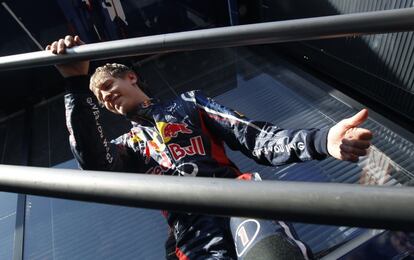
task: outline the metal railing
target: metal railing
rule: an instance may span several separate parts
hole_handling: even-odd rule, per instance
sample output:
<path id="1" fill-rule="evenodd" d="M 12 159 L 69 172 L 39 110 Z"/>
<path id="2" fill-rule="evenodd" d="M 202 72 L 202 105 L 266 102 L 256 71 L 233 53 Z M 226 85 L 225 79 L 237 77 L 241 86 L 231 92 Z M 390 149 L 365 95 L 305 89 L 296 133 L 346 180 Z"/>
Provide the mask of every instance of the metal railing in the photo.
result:
<path id="1" fill-rule="evenodd" d="M 355 36 L 366 34 L 372 34 L 414 30 L 414 8 L 401 9 L 329 16 L 264 23 L 217 28 L 150 36 L 90 44 L 72 48 L 67 51 L 68 55 L 55 55 L 49 52 L 41 51 L 1 57 L 0 62 L 0 70 L 11 70 L 57 64 L 72 61 L 89 59 L 93 60 L 150 54 L 191 50 L 274 43 Z"/>
<path id="2" fill-rule="evenodd" d="M 398 230 L 414 230 L 414 187 L 367 187 L 349 184 L 264 181 L 260 182 L 213 178 L 201 178 L 105 172 L 68 170 L 32 167 L 8 166 L 2 165 L 0 169 L 0 190 L 53 197 L 137 207 L 218 215 L 251 217 L 255 218 L 287 220 L 309 223 L 315 223 L 391 229 Z"/>

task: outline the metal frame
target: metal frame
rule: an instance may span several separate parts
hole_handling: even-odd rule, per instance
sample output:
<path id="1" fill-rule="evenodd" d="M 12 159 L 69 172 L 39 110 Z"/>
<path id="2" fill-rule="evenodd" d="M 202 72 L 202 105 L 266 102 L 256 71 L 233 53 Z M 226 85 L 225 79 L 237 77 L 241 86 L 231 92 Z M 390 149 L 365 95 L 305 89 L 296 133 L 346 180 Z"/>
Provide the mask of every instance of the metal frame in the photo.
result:
<path id="1" fill-rule="evenodd" d="M 414 230 L 414 207 L 410 206 L 414 204 L 414 187 L 383 187 L 373 186 L 367 187 L 349 184 L 288 182 L 267 181 L 259 182 L 212 178 L 192 178 L 172 176 L 162 176 L 91 171 L 83 171 L 28 167 L 8 166 L 2 165 L 0 169 L 0 190 L 4 191 L 78 200 L 146 208 L 171 210 L 206 214 L 239 216 L 268 219 L 275 219 L 314 223 L 379 228 L 398 230 Z"/>
<path id="2" fill-rule="evenodd" d="M 77 46 L 67 51 L 68 55 L 55 55 L 49 52 L 43 51 L 0 57 L 0 70 L 11 70 L 51 65 L 73 61 L 88 59 L 92 60 L 170 52 L 238 46 L 297 41 L 355 36 L 366 34 L 384 33 L 414 30 L 414 8 L 358 13 L 292 20 L 264 23 L 198 30 L 143 37 Z"/>
<path id="3" fill-rule="evenodd" d="M 4 191 L 129 206 L 219 215 L 226 215 L 316 223 L 402 230 L 414 230 L 414 208 L 410 206 L 414 203 L 414 188 L 406 187 L 363 187 L 359 185 L 286 182 L 251 182 L 223 179 L 174 177 L 86 171 L 80 172 L 75 171 L 11 166 L 0 166 L 0 190 Z M 67 55 L 55 55 L 44 51 L 0 57 L 0 70 L 9 70 L 51 65 L 72 61 L 89 59 L 96 60 L 109 58 L 201 49 L 333 38 L 379 33 L 414 30 L 414 8 L 331 16 L 209 29 L 152 36 L 84 45 L 69 49 Z"/>

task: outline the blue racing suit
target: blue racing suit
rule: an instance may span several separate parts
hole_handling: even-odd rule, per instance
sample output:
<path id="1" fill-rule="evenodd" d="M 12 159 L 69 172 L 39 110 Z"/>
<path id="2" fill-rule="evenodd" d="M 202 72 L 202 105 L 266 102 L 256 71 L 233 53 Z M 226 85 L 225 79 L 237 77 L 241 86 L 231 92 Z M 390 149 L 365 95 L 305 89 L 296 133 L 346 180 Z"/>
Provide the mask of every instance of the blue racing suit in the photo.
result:
<path id="1" fill-rule="evenodd" d="M 224 142 L 232 149 L 237 150 L 261 164 L 273 166 L 294 162 L 325 158 L 328 154 L 326 145 L 328 130 L 310 129 L 283 129 L 270 123 L 250 120 L 243 115 L 219 104 L 204 95 L 199 91 L 192 91 L 184 93 L 172 101 L 164 102 L 154 99 L 144 102 L 126 116 L 132 125 L 130 131 L 111 141 L 107 139 L 101 120 L 100 106 L 88 88 L 89 80 L 87 76 L 67 78 L 67 93 L 65 97 L 66 118 L 71 149 L 81 168 L 91 170 L 119 171 L 151 174 L 229 178 L 236 178 L 242 174 L 234 163 L 229 160 L 225 153 Z M 166 216 L 176 242 L 176 254 L 181 259 L 205 258 L 222 259 L 236 259 L 234 245 L 229 230 L 228 219 L 224 218 L 172 212 L 166 212 Z"/>

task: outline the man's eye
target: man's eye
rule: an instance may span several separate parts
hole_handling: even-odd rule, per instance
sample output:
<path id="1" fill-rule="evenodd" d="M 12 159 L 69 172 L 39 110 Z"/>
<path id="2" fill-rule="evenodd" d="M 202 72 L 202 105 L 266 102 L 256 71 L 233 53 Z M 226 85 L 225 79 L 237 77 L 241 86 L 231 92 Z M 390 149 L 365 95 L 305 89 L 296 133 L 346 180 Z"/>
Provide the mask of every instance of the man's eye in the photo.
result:
<path id="1" fill-rule="evenodd" d="M 113 83 L 111 82 L 109 83 L 103 84 L 101 88 L 101 90 L 109 90 L 112 86 Z"/>

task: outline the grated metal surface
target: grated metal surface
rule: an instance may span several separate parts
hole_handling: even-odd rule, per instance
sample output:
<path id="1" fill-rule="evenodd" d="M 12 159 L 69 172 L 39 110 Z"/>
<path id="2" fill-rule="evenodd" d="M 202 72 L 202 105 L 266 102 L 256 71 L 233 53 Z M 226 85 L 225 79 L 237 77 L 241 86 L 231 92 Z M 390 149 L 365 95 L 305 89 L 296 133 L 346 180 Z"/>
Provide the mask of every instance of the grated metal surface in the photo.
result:
<path id="1" fill-rule="evenodd" d="M 339 39 L 319 40 L 286 44 L 289 53 L 302 62 L 344 84 L 361 94 L 368 97 L 409 120 L 408 127 L 414 118 L 414 35 L 412 31 L 407 32 L 367 35 L 355 37 L 348 37 Z M 407 8 L 413 8 L 414 0 L 345 0 L 312 0 L 308 1 L 292 0 L 282 0 L 278 1 L 264 0 L 259 4 L 261 15 L 261 22 L 333 15 Z"/>
<path id="2" fill-rule="evenodd" d="M 408 114 L 407 115 L 413 119 L 414 106 L 412 102 L 414 93 L 414 75 L 413 71 L 414 65 L 414 59 L 412 59 L 414 53 L 413 32 L 398 33 L 382 34 L 362 36 L 355 40 L 348 40 L 344 47 L 357 51 L 350 55 L 350 53 L 341 51 L 333 51 L 332 54 L 338 57 L 383 80 L 382 84 L 366 87 L 360 90 L 378 99 L 382 102 L 388 103 L 396 109 Z M 382 1 L 363 1 L 353 0 L 349 1 L 335 0 L 328 1 L 337 12 L 342 14 L 349 13 L 385 10 L 413 7 L 414 2 L 410 0 Z M 370 51 L 363 52 L 356 49 L 356 44 L 360 38 L 368 47 Z"/>

